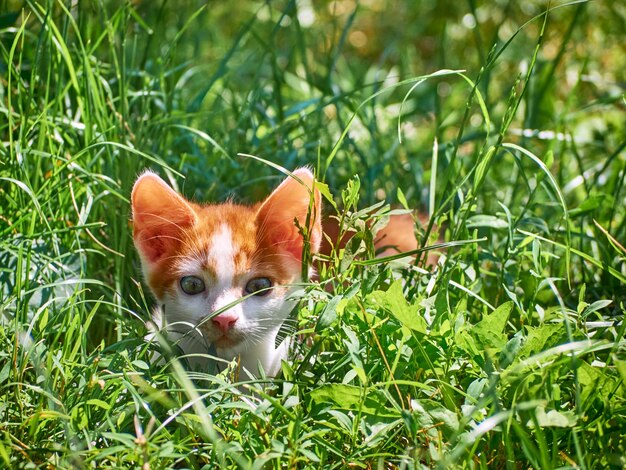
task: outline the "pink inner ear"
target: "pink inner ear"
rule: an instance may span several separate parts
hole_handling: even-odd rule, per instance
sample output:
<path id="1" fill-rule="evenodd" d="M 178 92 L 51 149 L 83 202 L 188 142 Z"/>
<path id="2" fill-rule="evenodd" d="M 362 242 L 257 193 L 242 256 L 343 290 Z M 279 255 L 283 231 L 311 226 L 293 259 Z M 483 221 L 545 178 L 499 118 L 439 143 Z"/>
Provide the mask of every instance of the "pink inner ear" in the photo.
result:
<path id="1" fill-rule="evenodd" d="M 297 219 L 300 226 L 305 226 L 311 203 L 311 195 L 313 195 L 313 202 L 309 219 L 309 236 L 312 252 L 317 252 L 321 239 L 320 202 L 319 192 L 314 187 L 313 175 L 306 169 L 295 170 L 294 175 L 301 179 L 302 183 L 289 176 L 263 203 L 257 214 L 258 225 L 264 230 L 263 234 L 271 245 L 290 255 L 301 263 L 304 240 L 293 219 Z"/>
<path id="2" fill-rule="evenodd" d="M 288 224 L 275 225 L 271 232 L 271 242 L 272 246 L 277 247 L 291 255 L 297 260 L 301 262 L 302 261 L 303 239 L 294 223 L 290 225 Z"/>
<path id="3" fill-rule="evenodd" d="M 132 194 L 133 218 L 133 235 L 136 246 L 145 261 L 152 264 L 174 253 L 182 243 L 185 231 L 195 223 L 196 217 L 193 209 L 186 200 L 179 195 L 157 176 L 151 173 L 147 173 L 139 178 L 135 184 Z"/>
<path id="4" fill-rule="evenodd" d="M 154 263 L 164 256 L 167 252 L 167 246 L 161 239 L 161 234 L 157 232 L 150 234 L 137 234 L 135 240 L 139 250 L 148 261 Z"/>
<path id="5" fill-rule="evenodd" d="M 178 248 L 182 242 L 183 231 L 179 227 L 173 226 L 169 228 L 164 224 L 158 226 L 150 227 L 143 230 L 136 231 L 134 236 L 137 247 L 145 259 L 151 263 L 155 263 L 164 258 L 173 254 Z"/>

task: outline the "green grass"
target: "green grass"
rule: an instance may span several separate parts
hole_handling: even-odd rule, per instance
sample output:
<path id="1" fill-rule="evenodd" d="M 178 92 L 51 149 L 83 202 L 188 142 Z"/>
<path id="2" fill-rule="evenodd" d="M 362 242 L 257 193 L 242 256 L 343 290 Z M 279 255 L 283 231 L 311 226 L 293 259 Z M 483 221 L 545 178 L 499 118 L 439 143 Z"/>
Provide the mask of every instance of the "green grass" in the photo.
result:
<path id="1" fill-rule="evenodd" d="M 2 0 L 0 10 L 0 466 L 10 468 L 202 467 L 307 468 L 620 468 L 626 464 L 626 350 L 624 314 L 626 299 L 626 136 L 623 39 L 626 11 L 620 2 L 399 2 L 352 1 L 200 2 L 17 2 Z M 141 281 L 129 223 L 129 190 L 143 168 L 151 167 L 196 200 L 259 201 L 281 178 L 271 166 L 238 154 L 251 154 L 290 169 L 309 164 L 329 188 L 326 213 L 337 213 L 358 235 L 309 289 L 298 313 L 299 331 L 308 338 L 278 380 L 239 385 L 233 368 L 215 375 L 186 372 L 181 362 L 150 363 L 154 346 L 143 341 L 152 300 Z M 372 205 L 375 219 L 404 204 L 430 214 L 432 223 L 418 227 L 422 239 L 443 243 L 439 265 L 372 262 L 371 231 L 361 222 Z"/>

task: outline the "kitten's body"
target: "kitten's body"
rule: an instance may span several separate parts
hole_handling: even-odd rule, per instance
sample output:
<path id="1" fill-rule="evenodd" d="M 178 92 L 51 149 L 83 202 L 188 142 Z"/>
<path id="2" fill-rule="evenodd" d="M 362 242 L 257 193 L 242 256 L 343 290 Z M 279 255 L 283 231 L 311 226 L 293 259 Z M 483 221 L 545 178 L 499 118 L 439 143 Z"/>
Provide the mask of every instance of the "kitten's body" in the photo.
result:
<path id="1" fill-rule="evenodd" d="M 184 199 L 153 173 L 146 173 L 137 180 L 132 193 L 134 241 L 141 258 L 144 277 L 161 308 L 162 321 L 156 323 L 167 328 L 170 338 L 178 343 L 193 367 L 207 369 L 209 352 L 214 348 L 217 356 L 228 361 L 238 358 L 242 369 L 250 378 L 257 375 L 259 362 L 267 376 L 274 376 L 279 372 L 281 361 L 287 357 L 289 345 L 285 340 L 275 349 L 276 334 L 296 303 L 293 299 L 294 285 L 302 281 L 302 254 L 307 248 L 313 255 L 320 248 L 322 233 L 320 217 L 320 195 L 314 184 L 313 176 L 306 168 L 294 171 L 295 178 L 287 178 L 264 202 L 251 206 L 232 204 L 197 205 Z M 397 218 L 376 238 L 380 247 L 390 245 L 390 241 L 402 252 L 418 246 L 413 233 L 413 219 Z M 308 233 L 306 245 L 300 229 Z M 326 242 L 324 248 L 331 249 Z"/>

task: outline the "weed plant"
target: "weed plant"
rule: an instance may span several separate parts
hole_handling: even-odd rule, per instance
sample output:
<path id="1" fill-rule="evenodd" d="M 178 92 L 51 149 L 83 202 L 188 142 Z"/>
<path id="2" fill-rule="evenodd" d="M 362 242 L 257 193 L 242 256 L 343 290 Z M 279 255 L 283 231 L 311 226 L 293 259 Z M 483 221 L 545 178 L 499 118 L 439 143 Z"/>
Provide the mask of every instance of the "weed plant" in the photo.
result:
<path id="1" fill-rule="evenodd" d="M 605 468 L 626 466 L 626 355 L 623 318 L 626 300 L 626 229 L 625 8 L 621 1 L 572 2 L 299 1 L 16 1 L 0 0 L 0 466 L 11 468 Z M 186 195 L 200 201 L 258 201 L 282 178 L 275 165 L 290 169 L 307 164 L 316 170 L 325 199 L 325 212 L 356 236 L 319 268 L 319 279 L 309 284 L 295 317 L 300 343 L 279 379 L 241 383 L 234 364 L 219 373 L 187 371 L 184 360 L 153 361 L 155 351 L 167 351 L 167 344 L 144 342 L 152 300 L 142 284 L 131 235 L 128 191 L 143 168 L 156 170 Z M 436 247 L 413 258 L 373 259 L 372 234 L 393 211 L 418 208 L 424 216 L 415 225 L 420 239 Z M 434 251 L 440 256 L 435 264 L 426 262 Z"/>

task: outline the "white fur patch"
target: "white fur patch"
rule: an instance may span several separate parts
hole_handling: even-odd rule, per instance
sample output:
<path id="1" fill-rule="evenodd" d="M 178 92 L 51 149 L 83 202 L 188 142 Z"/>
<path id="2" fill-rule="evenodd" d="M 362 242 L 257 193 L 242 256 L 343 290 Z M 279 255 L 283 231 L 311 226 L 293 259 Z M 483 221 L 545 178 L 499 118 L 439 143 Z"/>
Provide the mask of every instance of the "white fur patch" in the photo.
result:
<path id="1" fill-rule="evenodd" d="M 216 274 L 218 285 L 226 287 L 232 285 L 235 272 L 234 260 L 235 248 L 233 244 L 232 233 L 228 225 L 222 224 L 212 238 L 208 254 L 209 260 L 215 267 Z"/>
<path id="2" fill-rule="evenodd" d="M 179 276 L 193 275 L 197 275 L 202 272 L 202 264 L 200 260 L 194 257 L 190 257 L 184 259 L 177 264 L 176 269 Z"/>

